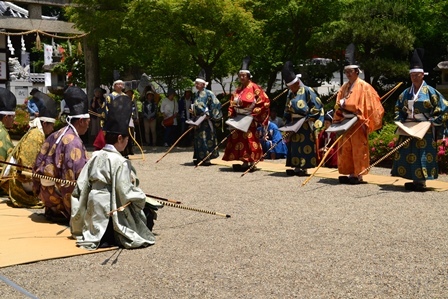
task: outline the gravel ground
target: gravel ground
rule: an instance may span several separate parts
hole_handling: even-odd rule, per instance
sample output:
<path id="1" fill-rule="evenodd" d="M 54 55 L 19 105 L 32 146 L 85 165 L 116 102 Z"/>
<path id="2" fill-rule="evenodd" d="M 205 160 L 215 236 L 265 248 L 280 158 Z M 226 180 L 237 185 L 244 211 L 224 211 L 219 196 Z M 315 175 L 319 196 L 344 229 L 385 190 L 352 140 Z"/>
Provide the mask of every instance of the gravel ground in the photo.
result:
<path id="1" fill-rule="evenodd" d="M 194 169 L 191 149 L 177 149 L 156 164 L 165 149 L 147 149 L 146 159 L 132 161 L 139 174 L 141 188 L 147 193 L 181 201 L 187 206 L 232 215 L 228 218 L 169 207 L 161 209 L 154 229 L 157 239 L 155 245 L 144 249 L 112 251 L 14 266 L 0 269 L 0 273 L 38 298 L 368 298 L 448 298 L 448 246 L 447 242 L 448 220 L 448 203 L 444 192 L 415 193 L 406 191 L 400 186 L 380 186 L 371 184 L 351 186 L 337 184 L 336 180 L 314 178 L 303 188 L 300 183 L 306 178 L 288 177 L 284 174 L 258 171 L 242 177 L 227 167 L 215 165 Z M 22 294 L 0 280 L 0 298 L 25 298 Z M 390 169 L 374 168 L 371 173 L 388 175 Z M 448 181 L 445 175 L 439 179 Z M 285 163 L 281 160 L 274 163 Z"/>

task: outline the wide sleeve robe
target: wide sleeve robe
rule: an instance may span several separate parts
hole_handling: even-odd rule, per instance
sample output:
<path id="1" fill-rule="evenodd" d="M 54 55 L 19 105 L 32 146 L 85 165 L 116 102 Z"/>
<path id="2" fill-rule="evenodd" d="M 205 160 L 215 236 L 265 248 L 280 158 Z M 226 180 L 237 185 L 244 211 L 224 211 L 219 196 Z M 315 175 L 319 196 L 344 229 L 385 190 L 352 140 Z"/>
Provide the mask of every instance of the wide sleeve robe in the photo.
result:
<path id="1" fill-rule="evenodd" d="M 98 247 L 102 238 L 105 233 L 110 219 L 113 224 L 115 240 L 125 248 L 136 248 L 155 244 L 155 237 L 146 225 L 146 218 L 143 211 L 146 200 L 144 192 L 136 186 L 136 178 L 129 160 L 125 159 L 119 152 L 114 149 L 105 148 L 92 157 L 81 172 L 71 198 L 71 217 L 70 226 L 72 235 L 76 238 L 76 244 L 81 247 L 92 250 Z M 132 202 L 122 211 L 117 211 L 109 215 L 110 211 L 120 208 L 128 202 Z"/>

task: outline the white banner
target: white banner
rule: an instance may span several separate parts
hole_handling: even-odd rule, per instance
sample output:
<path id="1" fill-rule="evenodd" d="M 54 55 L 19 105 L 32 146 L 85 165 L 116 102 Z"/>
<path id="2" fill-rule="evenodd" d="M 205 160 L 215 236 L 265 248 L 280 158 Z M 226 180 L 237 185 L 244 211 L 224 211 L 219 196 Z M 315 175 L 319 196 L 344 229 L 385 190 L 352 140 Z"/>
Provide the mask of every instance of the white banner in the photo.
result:
<path id="1" fill-rule="evenodd" d="M 51 74 L 52 73 L 48 72 L 43 73 L 45 74 L 45 86 L 52 86 Z"/>
<path id="2" fill-rule="evenodd" d="M 52 45 L 48 45 L 44 44 L 44 65 L 48 65 L 52 63 L 53 49 Z"/>

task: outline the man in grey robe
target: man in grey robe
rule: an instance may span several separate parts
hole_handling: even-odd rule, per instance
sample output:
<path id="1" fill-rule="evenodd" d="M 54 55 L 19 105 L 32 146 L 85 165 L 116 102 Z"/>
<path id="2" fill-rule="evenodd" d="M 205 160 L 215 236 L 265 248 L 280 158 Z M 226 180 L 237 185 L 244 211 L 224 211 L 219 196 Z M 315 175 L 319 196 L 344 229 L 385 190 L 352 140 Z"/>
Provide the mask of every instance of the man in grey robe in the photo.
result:
<path id="1" fill-rule="evenodd" d="M 123 95 L 117 97 L 110 105 L 104 128 L 106 135 L 106 146 L 101 150 L 94 153 L 79 175 L 76 186 L 71 198 L 71 217 L 70 226 L 72 235 L 76 238 L 76 244 L 81 247 L 92 250 L 102 247 L 117 245 L 126 248 L 137 248 L 155 244 L 155 237 L 151 230 L 156 214 L 154 210 L 163 206 L 154 200 L 150 206 L 147 202 L 145 193 L 138 186 L 138 178 L 129 160 L 123 157 L 120 153 L 126 146 L 129 138 L 128 126 L 131 115 L 131 99 L 127 96 Z"/>

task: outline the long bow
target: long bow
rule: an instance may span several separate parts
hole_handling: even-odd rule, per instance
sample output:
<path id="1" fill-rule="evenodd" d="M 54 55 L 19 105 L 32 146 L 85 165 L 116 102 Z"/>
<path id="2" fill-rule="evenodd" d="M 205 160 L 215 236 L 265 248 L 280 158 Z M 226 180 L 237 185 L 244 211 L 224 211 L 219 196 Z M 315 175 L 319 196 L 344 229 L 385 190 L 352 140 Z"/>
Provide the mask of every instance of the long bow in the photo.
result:
<path id="1" fill-rule="evenodd" d="M 129 135 L 133 141 L 137 146 L 141 152 L 142 156 L 142 160 L 145 160 L 144 153 L 144 152 L 141 146 L 131 133 L 130 127 L 129 129 Z M 104 119 L 104 115 L 102 114 L 100 114 L 91 110 L 88 110 L 89 115 L 90 114 Z"/>

